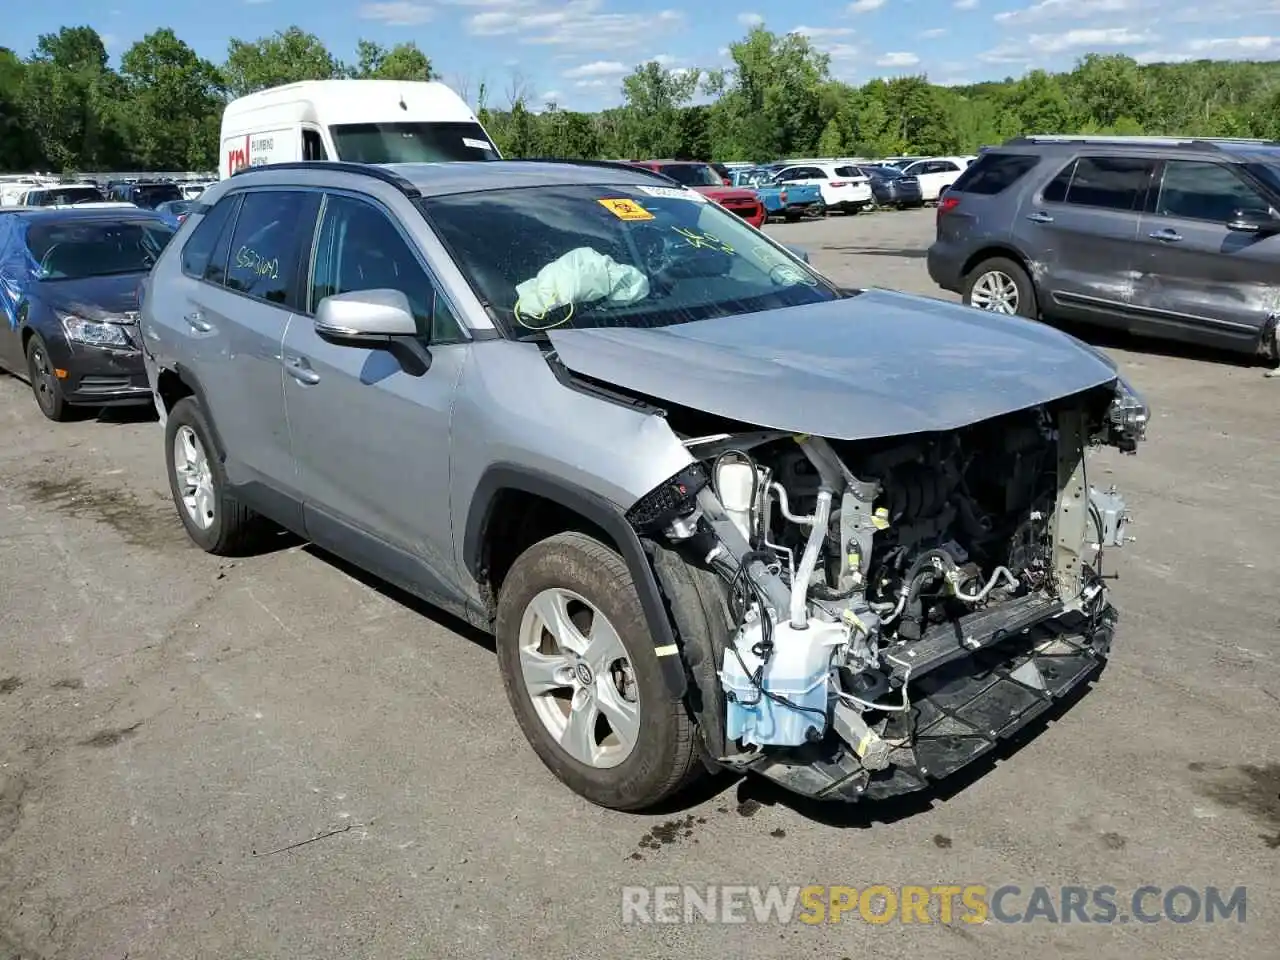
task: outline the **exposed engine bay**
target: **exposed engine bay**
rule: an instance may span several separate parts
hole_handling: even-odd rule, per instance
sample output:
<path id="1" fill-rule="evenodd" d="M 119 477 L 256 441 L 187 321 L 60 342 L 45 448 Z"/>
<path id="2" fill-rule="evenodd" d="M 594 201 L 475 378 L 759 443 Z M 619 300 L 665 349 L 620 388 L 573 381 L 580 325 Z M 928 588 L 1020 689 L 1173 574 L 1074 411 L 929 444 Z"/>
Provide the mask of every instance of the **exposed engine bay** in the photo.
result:
<path id="1" fill-rule="evenodd" d="M 725 584 L 732 626 L 716 661 L 723 720 L 716 760 L 727 766 L 757 770 L 804 794 L 852 799 L 915 790 L 974 758 L 1093 673 L 1108 654 L 1115 618 L 1103 578 L 1103 553 L 1126 542 L 1129 514 L 1118 494 L 1089 486 L 1085 460 L 1090 445 L 1109 444 L 1131 453 L 1145 434 L 1148 411 L 1120 382 L 1113 388 L 1102 388 L 951 431 L 850 443 L 771 430 L 681 437 L 697 461 L 659 512 L 664 541 L 716 573 Z"/>

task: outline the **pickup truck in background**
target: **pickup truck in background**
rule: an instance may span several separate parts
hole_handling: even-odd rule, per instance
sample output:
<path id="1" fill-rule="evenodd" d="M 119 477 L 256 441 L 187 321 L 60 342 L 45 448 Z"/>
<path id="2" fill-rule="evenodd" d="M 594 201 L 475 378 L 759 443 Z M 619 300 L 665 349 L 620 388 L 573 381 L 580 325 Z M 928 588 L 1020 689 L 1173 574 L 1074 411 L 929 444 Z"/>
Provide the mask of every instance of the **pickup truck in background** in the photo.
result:
<path id="1" fill-rule="evenodd" d="M 826 210 L 820 187 L 816 185 L 788 184 L 784 185 L 773 182 L 772 178 L 774 171 L 765 168 L 731 170 L 730 179 L 733 186 L 755 190 L 765 209 L 766 219 L 782 218 L 791 223 L 805 217 L 825 216 Z"/>

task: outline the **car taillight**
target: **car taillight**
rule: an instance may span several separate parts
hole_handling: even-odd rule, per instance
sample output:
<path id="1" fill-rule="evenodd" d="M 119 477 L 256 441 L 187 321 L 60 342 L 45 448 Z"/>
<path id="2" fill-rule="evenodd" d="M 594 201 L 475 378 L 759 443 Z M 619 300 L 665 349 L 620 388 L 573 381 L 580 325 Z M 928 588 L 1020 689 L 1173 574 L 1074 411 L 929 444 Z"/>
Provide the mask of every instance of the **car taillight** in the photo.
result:
<path id="1" fill-rule="evenodd" d="M 937 217 L 939 218 L 955 209 L 960 203 L 960 197 L 956 196 L 943 196 L 940 200 L 937 207 Z"/>
<path id="2" fill-rule="evenodd" d="M 830 183 L 830 186 L 834 188 L 844 187 L 850 184 L 846 181 L 835 181 Z"/>

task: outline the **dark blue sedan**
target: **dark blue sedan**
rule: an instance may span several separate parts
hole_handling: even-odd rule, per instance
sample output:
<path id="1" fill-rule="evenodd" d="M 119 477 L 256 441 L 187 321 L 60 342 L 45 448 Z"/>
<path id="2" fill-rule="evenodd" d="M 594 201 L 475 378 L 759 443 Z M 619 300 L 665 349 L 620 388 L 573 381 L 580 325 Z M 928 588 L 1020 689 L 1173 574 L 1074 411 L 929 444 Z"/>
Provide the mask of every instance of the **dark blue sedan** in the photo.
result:
<path id="1" fill-rule="evenodd" d="M 175 231 L 160 215 L 141 209 L 67 209 L 0 212 L 0 366 L 29 379 L 36 401 L 46 417 L 57 422 L 72 418 L 76 408 L 150 403 L 151 397 L 143 366 L 137 325 L 138 287 Z"/>

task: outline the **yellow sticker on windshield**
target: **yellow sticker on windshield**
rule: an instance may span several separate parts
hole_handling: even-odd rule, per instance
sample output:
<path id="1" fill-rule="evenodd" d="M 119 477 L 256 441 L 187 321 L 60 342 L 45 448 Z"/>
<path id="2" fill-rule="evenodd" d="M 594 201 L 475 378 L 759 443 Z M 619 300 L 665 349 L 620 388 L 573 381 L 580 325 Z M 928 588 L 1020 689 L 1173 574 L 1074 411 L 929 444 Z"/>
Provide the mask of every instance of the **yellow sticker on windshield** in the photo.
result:
<path id="1" fill-rule="evenodd" d="M 598 202 L 621 220 L 634 221 L 645 221 L 655 219 L 654 215 L 633 200 L 621 198 L 614 199 L 599 199 Z"/>

